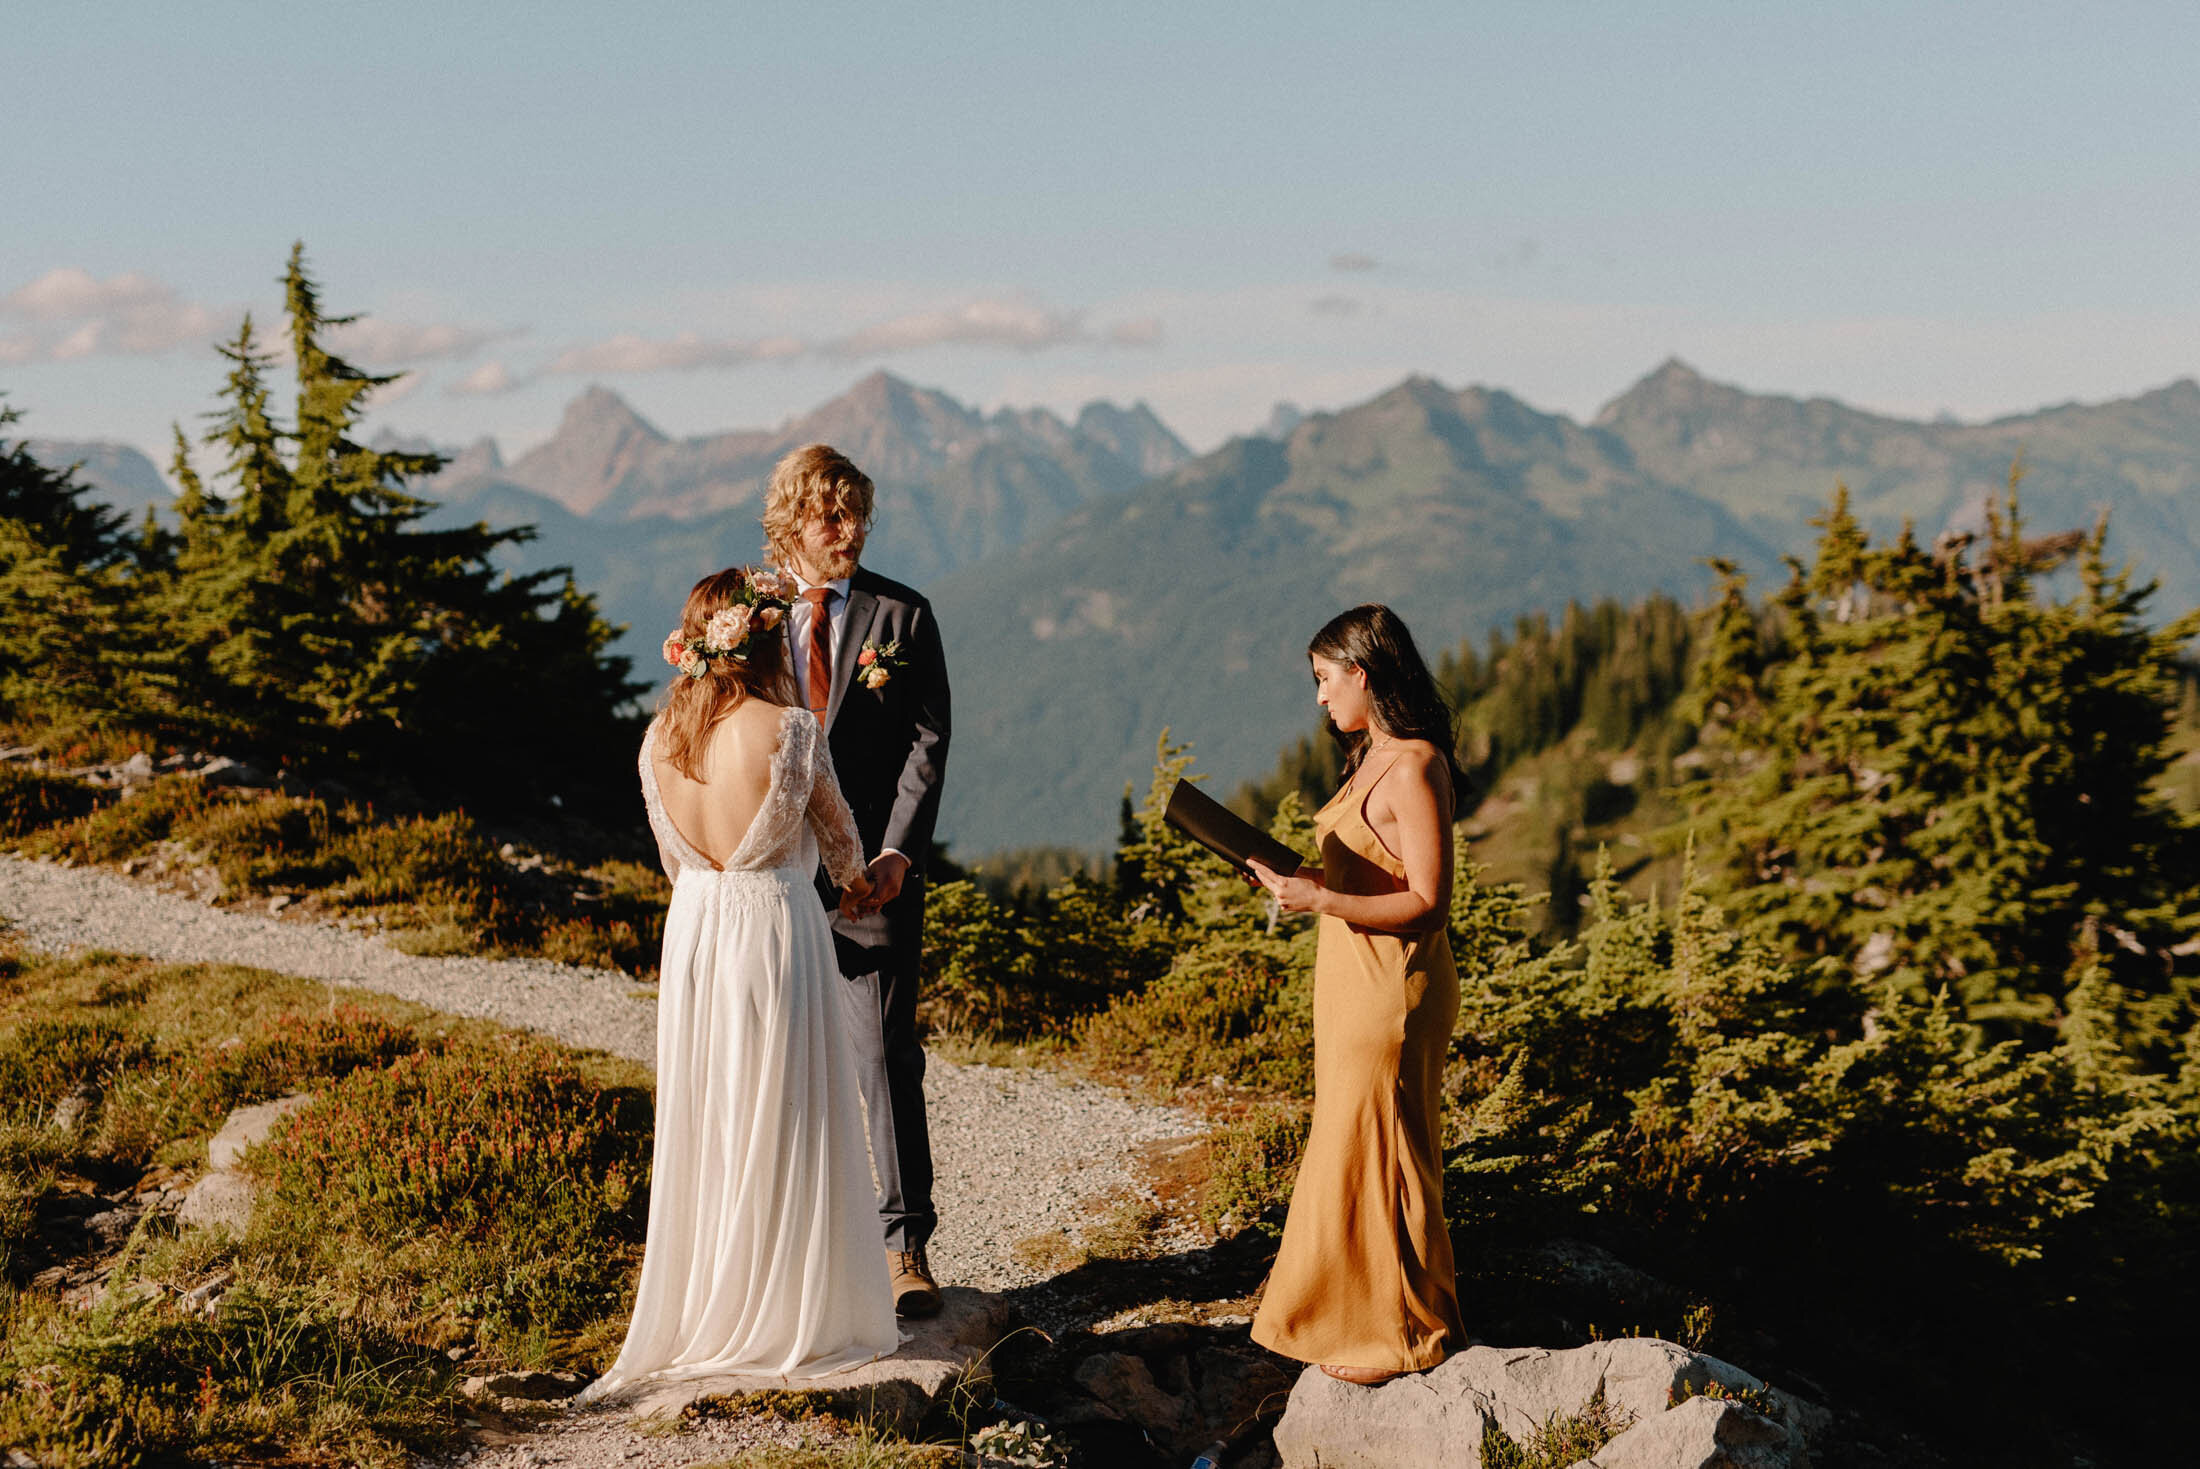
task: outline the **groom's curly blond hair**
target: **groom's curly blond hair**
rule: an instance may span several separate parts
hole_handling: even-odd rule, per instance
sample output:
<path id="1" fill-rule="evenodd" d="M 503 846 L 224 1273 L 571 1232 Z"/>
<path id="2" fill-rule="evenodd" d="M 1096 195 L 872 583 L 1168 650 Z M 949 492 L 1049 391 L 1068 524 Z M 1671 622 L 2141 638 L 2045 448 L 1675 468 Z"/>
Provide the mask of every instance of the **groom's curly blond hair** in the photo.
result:
<path id="1" fill-rule="evenodd" d="M 780 566 L 790 565 L 797 551 L 800 528 L 807 519 L 833 514 L 847 515 L 868 528 L 874 516 L 875 490 L 872 482 L 851 460 L 827 444 L 815 443 L 790 451 L 777 462 L 769 480 L 762 519 L 767 552 Z"/>

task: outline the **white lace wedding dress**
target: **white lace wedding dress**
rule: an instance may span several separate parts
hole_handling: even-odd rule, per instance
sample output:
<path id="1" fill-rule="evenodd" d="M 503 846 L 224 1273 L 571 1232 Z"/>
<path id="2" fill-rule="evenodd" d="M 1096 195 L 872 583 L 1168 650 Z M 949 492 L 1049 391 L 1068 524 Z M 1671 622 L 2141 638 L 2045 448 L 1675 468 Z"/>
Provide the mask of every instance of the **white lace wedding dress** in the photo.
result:
<path id="1" fill-rule="evenodd" d="M 655 1144 L 645 1255 L 629 1331 L 614 1367 L 581 1396 L 589 1403 L 637 1383 L 728 1372 L 816 1376 L 895 1351 L 898 1334 L 867 1155 L 851 1046 L 843 1030 L 841 984 L 828 921 L 811 882 L 820 857 L 837 883 L 862 870 L 860 841 L 809 710 L 789 707 L 783 715 L 764 805 L 722 870 L 688 843 L 665 816 L 653 762 L 657 725 L 645 736 L 639 762 L 648 815 L 673 887 L 664 936 L 659 994 Z"/>

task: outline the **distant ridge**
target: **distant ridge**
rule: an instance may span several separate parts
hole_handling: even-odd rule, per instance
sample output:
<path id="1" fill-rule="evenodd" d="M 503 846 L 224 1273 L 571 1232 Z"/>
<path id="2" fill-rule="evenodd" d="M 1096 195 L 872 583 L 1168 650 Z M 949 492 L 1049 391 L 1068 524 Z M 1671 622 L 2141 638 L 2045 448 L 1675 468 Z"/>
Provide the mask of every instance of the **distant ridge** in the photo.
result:
<path id="1" fill-rule="evenodd" d="M 508 557 L 515 569 L 570 565 L 580 585 L 597 594 L 608 618 L 631 629 L 626 646 L 647 656 L 694 579 L 760 553 L 760 504 L 771 466 L 790 448 L 822 439 L 850 454 L 879 487 L 879 515 L 866 565 L 919 585 L 1022 543 L 1095 499 L 1120 494 L 1191 459 L 1189 450 L 1146 405 L 1087 404 L 1071 422 L 1043 408 L 1003 409 L 987 415 L 943 393 L 876 371 L 839 396 L 780 426 L 673 439 L 616 394 L 595 385 L 568 404 L 556 433 L 506 465 L 494 440 L 481 439 L 459 452 L 423 492 L 442 501 L 438 520 L 534 524 L 539 537 Z"/>
<path id="2" fill-rule="evenodd" d="M 1160 728 L 1192 741 L 1217 790 L 1264 771 L 1282 744 L 1316 724 L 1304 670 L 1303 641 L 1335 610 L 1368 599 L 1397 606 L 1431 656 L 1528 613 L 1659 589 L 1692 600 L 1708 587 L 1704 557 L 1728 556 L 1773 585 L 1782 554 L 1807 552 L 1837 480 L 1876 535 L 1974 525 L 2021 451 L 2023 514 L 2038 529 L 2090 526 L 2104 508 L 2112 513 L 2112 548 L 2164 584 L 2156 610 L 2167 615 L 2200 602 L 2200 388 L 2188 380 L 2115 403 L 2058 406 L 1982 424 L 1924 423 L 1861 411 L 1833 400 L 1758 394 L 1712 380 L 1675 358 L 1648 373 L 1584 424 L 1537 410 L 1498 388 L 1451 389 L 1421 375 L 1336 413 L 1274 414 L 1265 437 L 1240 438 L 1128 495 L 1087 505 L 1045 536 L 944 579 L 933 591 L 957 661 L 986 669 L 989 692 L 958 719 L 956 765 L 974 761 L 983 779 L 949 782 L 941 830 L 966 853 L 1054 841 L 1099 848 L 1110 838 L 1123 785 L 1144 783 Z"/>
<path id="3" fill-rule="evenodd" d="M 696 576 L 758 553 L 757 507 L 769 466 L 787 447 L 822 438 L 846 448 L 879 482 L 881 514 L 866 563 L 934 593 L 957 681 L 955 750 L 941 832 L 964 855 L 1041 842 L 1106 843 L 1124 782 L 1144 782 L 1160 727 L 1193 740 L 1218 789 L 1265 770 L 1281 744 L 1314 724 L 1300 650 L 1314 627 L 1340 607 L 1371 598 L 1398 605 L 1431 655 L 1519 616 L 1601 596 L 1701 595 L 1707 555 L 1731 556 L 1770 585 L 1785 554 L 1805 553 L 1837 480 L 1875 535 L 1974 527 L 2021 452 L 2023 514 L 2037 530 L 2086 526 L 2109 510 L 2114 553 L 2163 584 L 2155 609 L 2166 616 L 2200 602 L 2200 385 L 2187 378 L 2123 400 L 2056 405 L 1981 423 L 1906 420 L 1821 398 L 1752 393 L 1672 358 L 1626 388 L 1586 423 L 1541 411 L 1498 387 L 1451 388 L 1418 374 L 1359 405 L 1313 414 L 1283 406 L 1255 433 L 1195 459 L 1146 405 L 1091 404 L 1069 419 L 1039 408 L 982 411 L 882 372 L 783 425 L 679 439 L 665 435 L 615 393 L 594 387 L 570 403 L 557 433 L 507 465 L 494 440 L 476 440 L 424 489 L 443 520 L 536 524 L 541 536 L 513 554 L 515 567 L 570 565 L 643 659 Z M 42 457 L 86 460 L 85 480 L 133 509 L 168 491 L 146 457 L 121 445 L 43 441 Z"/>
<path id="4" fill-rule="evenodd" d="M 1092 493 L 1113 493 L 1188 461 L 1189 449 L 1144 405 L 1087 404 L 1072 424 L 1041 408 L 1000 410 L 989 417 L 941 393 L 879 370 L 859 380 L 846 393 L 775 429 L 745 429 L 684 439 L 670 439 L 611 390 L 594 385 L 568 404 L 556 433 L 506 466 L 474 458 L 454 463 L 437 481 L 438 492 L 462 499 L 491 479 L 540 494 L 575 514 L 597 519 L 698 518 L 757 503 L 770 468 L 785 451 L 811 441 L 831 442 L 866 468 L 888 505 L 956 515 L 964 499 L 989 512 L 1001 510 L 999 486 L 1013 482 L 1064 510 Z M 947 539 L 989 545 L 985 531 L 966 525 L 950 531 Z M 937 559 L 958 559 L 943 546 Z"/>

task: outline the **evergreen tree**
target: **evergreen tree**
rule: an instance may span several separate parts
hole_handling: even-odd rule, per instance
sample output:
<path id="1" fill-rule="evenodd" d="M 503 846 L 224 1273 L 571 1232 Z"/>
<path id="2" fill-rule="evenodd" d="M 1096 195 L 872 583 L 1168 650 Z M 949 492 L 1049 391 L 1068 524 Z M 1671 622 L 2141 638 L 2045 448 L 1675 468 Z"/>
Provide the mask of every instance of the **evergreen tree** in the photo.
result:
<path id="1" fill-rule="evenodd" d="M 132 684 L 128 673 L 136 650 L 128 580 L 131 551 L 122 516 L 84 498 L 89 490 L 75 479 L 73 469 L 55 469 L 32 458 L 25 443 L 0 440 L 0 622 L 9 632 L 0 649 L 0 713 L 22 738 L 76 737 L 116 730 L 130 722 Z M 0 403 L 0 432 L 20 419 L 16 409 Z"/>
<path id="2" fill-rule="evenodd" d="M 327 316 L 298 245 L 283 278 L 295 407 L 288 427 L 275 419 L 267 374 L 274 365 L 248 316 L 222 352 L 230 367 L 207 443 L 220 449 L 231 492 L 222 500 L 206 493 L 179 438 L 176 473 L 182 491 L 174 576 L 164 589 L 164 620 L 184 658 L 178 677 L 212 737 L 247 741 L 273 760 L 400 774 L 440 797 L 475 800 L 557 795 L 593 772 L 612 785 L 632 732 L 617 711 L 639 688 L 626 680 L 627 660 L 605 655 L 613 633 L 561 569 L 511 577 L 495 568 L 493 554 L 533 533 L 484 525 L 431 529 L 420 523 L 432 505 L 403 487 L 440 466 L 437 456 L 366 448 L 353 435 L 372 393 L 395 379 L 363 372 L 326 348 L 325 331 L 352 318 Z"/>
<path id="3" fill-rule="evenodd" d="M 2061 1019 L 2080 971 L 2116 993 L 2127 1044 L 2161 1049 L 2189 1024 L 2192 966 L 2184 953 L 2200 926 L 2200 851 L 2194 828 L 2155 793 L 2179 685 L 2179 651 L 2200 626 L 2200 613 L 2151 630 L 2143 617 L 2150 592 L 2104 566 L 2105 523 L 2088 535 L 2026 540 L 2015 505 L 1991 508 L 1983 546 L 1954 542 L 1928 553 L 1906 531 L 1892 546 L 1874 549 L 1838 493 L 1821 526 L 1819 552 L 1779 596 L 1785 646 L 1768 659 L 1747 648 L 1738 577 L 1728 574 L 1697 699 L 1723 714 L 1721 736 L 1739 757 L 1706 812 L 1732 837 L 1728 904 L 1747 925 L 1800 957 L 1834 959 L 1856 976 L 1921 994 L 1949 987 L 1966 1019 L 2012 1034 Z M 2035 578 L 2075 551 L 2081 556 L 2080 593 L 2066 603 L 2041 599 Z"/>

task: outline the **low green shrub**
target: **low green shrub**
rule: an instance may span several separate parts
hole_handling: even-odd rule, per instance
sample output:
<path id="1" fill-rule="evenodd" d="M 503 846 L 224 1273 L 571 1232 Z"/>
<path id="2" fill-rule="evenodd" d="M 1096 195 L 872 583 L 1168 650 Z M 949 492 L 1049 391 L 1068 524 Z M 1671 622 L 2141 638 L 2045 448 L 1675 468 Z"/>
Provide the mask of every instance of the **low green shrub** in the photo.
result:
<path id="1" fill-rule="evenodd" d="M 189 1314 L 166 1302 L 117 1298 L 85 1314 L 25 1294 L 6 1303 L 6 1350 L 0 1357 L 0 1440 L 49 1465 L 92 1465 L 258 1458 L 277 1443 L 311 1459 L 400 1469 L 418 1451 L 446 1443 L 458 1416 L 447 1392 L 448 1362 L 347 1315 L 321 1293 L 243 1285 L 227 1294 L 211 1317 Z"/>
<path id="2" fill-rule="evenodd" d="M 238 1461 L 402 1466 L 446 1446 L 461 1417 L 444 1348 L 469 1345 L 484 1363 L 604 1361 L 623 1334 L 622 1292 L 640 1255 L 651 1120 L 644 1071 L 607 1057 L 576 1054 L 371 995 L 329 1005 L 325 988 L 233 966 L 160 964 L 105 954 L 50 957 L 0 946 L 0 1087 L 38 1100 L 17 1123 L 0 1122 L 0 1251 L 31 1243 L 40 1211 L 55 1193 L 107 1192 L 152 1161 L 175 1169 L 204 1166 L 204 1137 L 229 1107 L 290 1091 L 313 1091 L 332 1154 L 312 1157 L 288 1128 L 251 1156 L 285 1162 L 289 1185 L 268 1187 L 245 1234 L 142 1227 L 113 1269 L 104 1303 L 82 1312 L 43 1290 L 0 1285 L 0 1442 L 53 1464 Z M 54 1129 L 41 1109 L 84 1079 L 104 1087 L 88 1126 Z M 221 1271 L 234 1277 L 213 1318 L 182 1310 L 175 1298 Z"/>
<path id="3" fill-rule="evenodd" d="M 173 775 L 157 778 L 130 795 L 76 819 L 35 832 L 24 842 L 24 849 L 36 855 L 73 858 L 87 862 L 116 862 L 144 851 L 171 836 L 177 827 L 203 819 L 226 798 L 193 776 Z"/>
<path id="4" fill-rule="evenodd" d="M 18 839 L 42 828 L 85 817 L 111 797 L 107 791 L 76 779 L 12 764 L 0 766 L 0 839 Z"/>
<path id="5" fill-rule="evenodd" d="M 464 1043 L 402 1056 L 386 1068 L 360 1068 L 329 1086 L 250 1156 L 253 1169 L 267 1182 L 267 1230 L 312 1240 L 347 1235 L 388 1246 L 425 1241 L 439 1256 L 429 1306 L 443 1305 L 494 1330 L 519 1325 L 547 1331 L 574 1329 L 613 1310 L 646 1218 L 645 1174 L 653 1124 L 645 1095 L 597 1086 L 546 1045 L 515 1041 L 507 1044 Z"/>
<path id="6" fill-rule="evenodd" d="M 177 1065 L 168 1084 L 180 1131 L 214 1127 L 233 1108 L 273 1099 L 328 1079 L 340 1079 L 363 1067 L 380 1069 L 419 1048 L 414 1032 L 353 1005 L 339 1005 L 313 1016 L 287 1012 L 268 1018 L 232 1044 L 221 1044 Z"/>
<path id="7" fill-rule="evenodd" d="M 18 1119 L 41 1120 L 62 1097 L 80 1087 L 104 1088 L 125 1071 L 148 1063 L 154 1054 L 151 1038 L 127 1019 L 95 1011 L 88 1013 L 35 1016 L 15 1022 L 0 1033 L 0 1110 Z"/>
<path id="8" fill-rule="evenodd" d="M 500 874 L 500 860 L 467 815 L 453 812 L 354 826 L 335 839 L 332 856 L 349 874 L 329 895 L 331 900 L 349 907 L 443 899 L 470 911 L 485 909 Z"/>
<path id="9" fill-rule="evenodd" d="M 1141 989 L 1167 968 L 1175 939 L 1163 924 L 1126 906 L 1112 888 L 1080 875 L 1038 897 L 1021 901 L 997 896 L 981 883 L 963 880 L 943 884 L 928 894 L 923 986 L 927 1022 L 936 1029 L 990 1039 L 1028 1039 L 1062 1032 L 1118 997 Z"/>
<path id="10" fill-rule="evenodd" d="M 330 849 L 335 823 L 326 804 L 318 799 L 270 795 L 218 802 L 201 815 L 177 826 L 173 835 L 213 863 L 222 880 L 224 896 L 234 898 L 273 890 L 318 887 L 343 878 L 350 870 L 342 855 Z"/>
<path id="11" fill-rule="evenodd" d="M 1181 956 L 1176 967 L 1137 993 L 1124 996 L 1076 1028 L 1077 1045 L 1085 1058 L 1102 1070 L 1139 1075 L 1151 1083 L 1171 1087 L 1214 1080 L 1298 1095 L 1310 1091 L 1312 1070 L 1312 984 L 1309 933 L 1292 940 L 1220 937 Z"/>
<path id="12" fill-rule="evenodd" d="M 1240 1225 L 1280 1221 L 1280 1210 L 1287 1205 L 1311 1122 L 1308 1107 L 1294 1101 L 1261 1103 L 1209 1133 L 1209 1173 L 1198 1203 L 1199 1218 L 1210 1228 L 1219 1229 L 1226 1220 Z"/>

